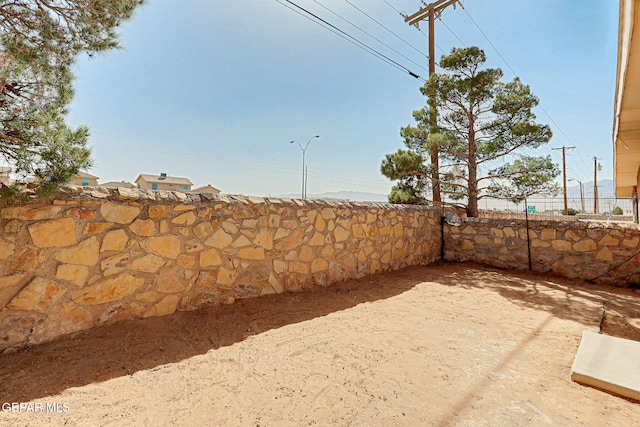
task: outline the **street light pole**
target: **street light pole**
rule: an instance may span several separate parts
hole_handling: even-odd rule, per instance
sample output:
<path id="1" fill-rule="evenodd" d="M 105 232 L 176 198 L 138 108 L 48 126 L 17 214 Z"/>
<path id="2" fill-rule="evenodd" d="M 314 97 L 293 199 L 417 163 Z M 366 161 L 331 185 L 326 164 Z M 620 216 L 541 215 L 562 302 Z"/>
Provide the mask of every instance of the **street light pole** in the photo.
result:
<path id="1" fill-rule="evenodd" d="M 298 144 L 302 152 L 302 183 L 301 198 L 304 199 L 306 198 L 306 187 L 305 168 L 305 159 L 306 151 L 309 146 L 311 141 L 315 138 L 319 138 L 319 135 L 315 135 L 309 139 L 307 143 L 304 147 L 298 142 L 292 139 L 290 142 L 292 145 L 294 142 Z"/>
<path id="2" fill-rule="evenodd" d="M 571 178 L 567 179 L 570 181 L 575 181 L 579 183 L 580 192 L 581 204 L 581 213 L 585 213 L 585 209 L 584 196 L 583 182 L 577 179 Z"/>

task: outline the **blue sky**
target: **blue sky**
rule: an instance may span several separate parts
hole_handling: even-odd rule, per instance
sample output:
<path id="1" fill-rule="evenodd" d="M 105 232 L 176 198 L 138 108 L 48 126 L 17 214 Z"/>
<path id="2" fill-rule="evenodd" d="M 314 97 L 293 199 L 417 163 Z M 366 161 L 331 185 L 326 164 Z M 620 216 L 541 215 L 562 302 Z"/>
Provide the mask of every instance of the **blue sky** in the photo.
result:
<path id="1" fill-rule="evenodd" d="M 141 173 L 166 173 L 190 178 L 196 185 L 210 184 L 228 193 L 263 196 L 300 193 L 302 152 L 291 140 L 304 144 L 317 133 L 307 152 L 308 194 L 345 190 L 388 194 L 392 183 L 378 171 L 385 154 L 401 149 L 400 127 L 413 123 L 411 113 L 426 103 L 418 88 L 423 83 L 273 0 L 221 2 L 150 0 L 120 29 L 122 49 L 90 59 L 81 57 L 76 66 L 76 96 L 70 108 L 70 124 L 90 126 L 95 166 L 89 171 L 101 181 L 133 181 Z M 577 146 L 567 154 L 568 176 L 587 182 L 593 179 L 593 156 L 604 166 L 599 178 L 612 178 L 612 122 L 616 65 L 618 2 L 611 0 L 465 0 L 464 9 L 449 7 L 436 23 L 436 59 L 455 47 L 476 45 L 486 50 L 488 67 L 502 67 L 506 81 L 514 78 L 511 67 L 539 98 L 538 121 L 550 125 L 555 135 L 551 143 L 535 152 L 561 161 L 560 153 L 552 147 Z M 427 78 L 427 25 L 420 31 L 405 24 L 397 10 L 412 14 L 422 6 L 418 0 L 292 0 L 421 76 Z M 349 24 L 353 23 L 402 54 L 398 54 Z"/>

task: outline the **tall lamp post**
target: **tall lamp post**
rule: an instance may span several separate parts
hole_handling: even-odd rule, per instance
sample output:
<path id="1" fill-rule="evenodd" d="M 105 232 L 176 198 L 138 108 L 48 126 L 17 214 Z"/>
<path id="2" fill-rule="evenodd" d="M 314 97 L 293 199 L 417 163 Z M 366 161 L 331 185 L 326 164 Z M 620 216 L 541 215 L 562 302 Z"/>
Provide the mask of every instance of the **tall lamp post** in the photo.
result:
<path id="1" fill-rule="evenodd" d="M 572 178 L 567 179 L 570 181 L 574 181 L 579 183 L 580 190 L 581 206 L 581 213 L 585 213 L 584 194 L 583 184 L 580 180 Z"/>
<path id="2" fill-rule="evenodd" d="M 316 136 L 311 137 L 307 143 L 304 147 L 298 142 L 292 139 L 290 142 L 292 145 L 294 142 L 298 144 L 302 152 L 302 183 L 301 198 L 304 199 L 306 198 L 306 190 L 305 165 L 305 155 L 311 141 L 315 138 L 319 138 L 319 135 L 314 135 Z"/>

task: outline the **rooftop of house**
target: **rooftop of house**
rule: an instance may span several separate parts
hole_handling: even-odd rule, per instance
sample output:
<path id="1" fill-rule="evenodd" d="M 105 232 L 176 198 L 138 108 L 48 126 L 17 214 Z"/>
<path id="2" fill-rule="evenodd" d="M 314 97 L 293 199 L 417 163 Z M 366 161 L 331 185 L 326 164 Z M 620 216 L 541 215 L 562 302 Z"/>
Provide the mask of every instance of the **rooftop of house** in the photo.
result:
<path id="1" fill-rule="evenodd" d="M 99 177 L 95 176 L 83 171 L 78 171 L 78 174 L 77 172 L 76 177 L 90 179 L 99 179 Z"/>
<path id="2" fill-rule="evenodd" d="M 194 185 L 188 178 L 178 177 L 169 176 L 165 174 L 156 175 L 146 174 L 140 174 L 135 181 L 137 183 L 141 181 L 149 182 L 154 183 L 163 183 L 181 185 Z"/>

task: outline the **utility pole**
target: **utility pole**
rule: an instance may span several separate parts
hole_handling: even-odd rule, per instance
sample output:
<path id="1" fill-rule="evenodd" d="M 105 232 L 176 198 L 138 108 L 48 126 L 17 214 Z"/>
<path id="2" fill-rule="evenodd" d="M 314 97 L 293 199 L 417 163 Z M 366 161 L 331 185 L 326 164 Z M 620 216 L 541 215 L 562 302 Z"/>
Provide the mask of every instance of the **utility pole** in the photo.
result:
<path id="1" fill-rule="evenodd" d="M 564 216 L 568 215 L 568 209 L 567 190 L 567 186 L 566 163 L 566 149 L 575 149 L 575 146 L 568 147 L 564 146 L 559 148 L 553 148 L 553 150 L 562 150 L 563 168 L 563 185 L 564 207 Z"/>
<path id="2" fill-rule="evenodd" d="M 435 73 L 435 16 L 451 5 L 455 5 L 459 0 L 437 0 L 427 5 L 412 15 L 405 17 L 404 21 L 410 25 L 414 25 L 418 28 L 419 22 L 426 19 L 429 24 L 429 76 Z M 439 151 L 437 146 L 430 147 L 430 154 L 432 170 L 431 174 L 432 182 L 432 193 L 434 206 L 442 205 L 439 175 Z M 437 118 L 435 108 L 430 110 L 430 134 L 437 132 Z M 431 102 L 430 105 L 436 104 Z"/>
<path id="3" fill-rule="evenodd" d="M 602 165 L 598 163 L 598 159 L 595 155 L 594 158 L 594 214 L 598 214 L 598 191 L 597 176 L 597 172 L 602 169 Z"/>

